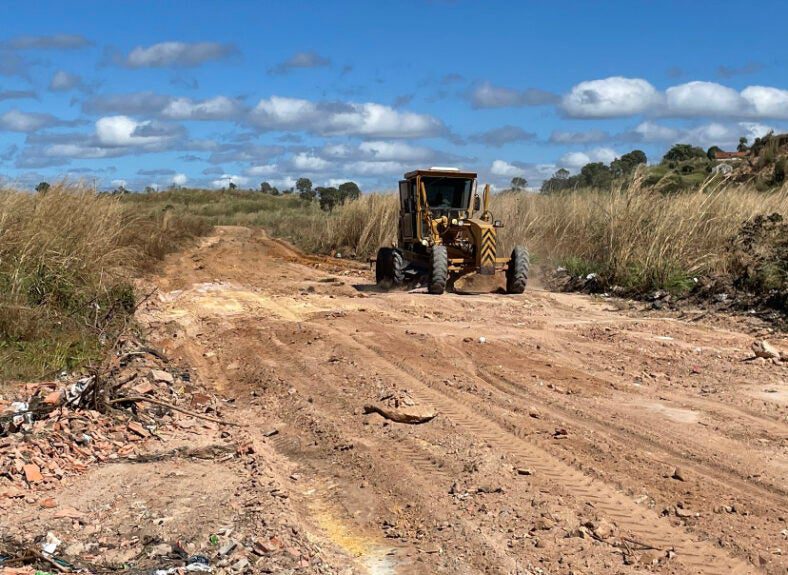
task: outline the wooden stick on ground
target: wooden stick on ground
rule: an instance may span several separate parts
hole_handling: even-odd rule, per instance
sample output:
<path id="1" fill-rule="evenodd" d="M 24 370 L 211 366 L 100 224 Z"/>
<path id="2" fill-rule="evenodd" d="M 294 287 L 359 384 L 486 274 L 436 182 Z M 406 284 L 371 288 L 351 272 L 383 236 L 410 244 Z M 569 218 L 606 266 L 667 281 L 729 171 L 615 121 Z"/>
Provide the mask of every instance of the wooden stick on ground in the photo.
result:
<path id="1" fill-rule="evenodd" d="M 387 419 L 398 423 L 411 424 L 422 424 L 430 421 L 436 417 L 438 413 L 434 413 L 426 415 L 416 415 L 388 409 L 373 405 L 366 405 L 364 408 L 364 414 L 377 413 Z"/>
<path id="2" fill-rule="evenodd" d="M 169 403 L 151 398 L 140 396 L 131 396 L 114 399 L 108 402 L 111 405 L 126 402 L 133 402 L 142 401 L 165 407 L 191 416 L 197 418 L 224 425 L 240 427 L 242 426 L 240 424 L 219 419 L 201 414 L 173 405 Z"/>

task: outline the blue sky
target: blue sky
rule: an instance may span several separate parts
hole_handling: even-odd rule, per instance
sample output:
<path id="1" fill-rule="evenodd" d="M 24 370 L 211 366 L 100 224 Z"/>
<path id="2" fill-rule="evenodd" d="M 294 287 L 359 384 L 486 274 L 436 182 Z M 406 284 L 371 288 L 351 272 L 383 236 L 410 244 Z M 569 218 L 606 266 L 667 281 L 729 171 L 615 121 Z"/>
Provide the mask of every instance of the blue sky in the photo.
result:
<path id="1" fill-rule="evenodd" d="M 364 190 L 391 189 L 403 172 L 419 166 L 454 165 L 477 170 L 483 180 L 502 187 L 514 176 L 525 176 L 534 187 L 561 166 L 574 171 L 588 161 L 607 161 L 638 147 L 654 162 L 675 142 L 734 147 L 739 137 L 788 130 L 788 55 L 779 43 L 788 14 L 787 3 L 763 1 L 755 9 L 736 2 L 546 2 L 406 1 L 242 2 L 238 1 L 3 2 L 6 25 L 0 35 L 0 178 L 24 186 L 61 177 L 89 179 L 105 189 L 123 182 L 131 189 L 177 185 L 220 187 L 232 180 L 242 187 L 256 187 L 265 180 L 284 188 L 303 175 L 320 185 L 355 179 Z"/>

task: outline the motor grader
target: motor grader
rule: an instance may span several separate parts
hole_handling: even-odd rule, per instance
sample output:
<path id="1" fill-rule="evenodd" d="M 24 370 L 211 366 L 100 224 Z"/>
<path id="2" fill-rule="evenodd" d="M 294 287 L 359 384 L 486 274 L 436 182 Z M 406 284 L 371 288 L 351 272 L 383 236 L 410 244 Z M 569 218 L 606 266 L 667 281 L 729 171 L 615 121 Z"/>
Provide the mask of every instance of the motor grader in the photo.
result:
<path id="1" fill-rule="evenodd" d="M 525 247 L 515 246 L 509 258 L 498 257 L 497 229 L 503 227 L 502 222 L 494 219 L 489 207 L 490 192 L 489 185 L 485 186 L 481 199 L 477 192 L 477 174 L 456 169 L 435 167 L 408 172 L 399 183 L 399 214 L 397 242 L 391 247 L 380 247 L 375 261 L 377 283 L 383 287 L 396 287 L 416 278 L 425 278 L 429 294 L 442 294 L 447 288 L 459 293 L 486 293 L 504 291 L 511 294 L 518 294 L 524 291 L 528 279 L 529 255 Z"/>

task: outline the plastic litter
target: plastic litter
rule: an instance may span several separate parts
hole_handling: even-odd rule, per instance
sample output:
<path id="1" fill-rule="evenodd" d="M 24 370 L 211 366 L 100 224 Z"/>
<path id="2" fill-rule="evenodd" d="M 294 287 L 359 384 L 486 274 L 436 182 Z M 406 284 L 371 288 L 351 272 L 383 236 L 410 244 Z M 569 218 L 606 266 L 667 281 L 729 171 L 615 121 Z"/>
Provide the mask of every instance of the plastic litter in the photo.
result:
<path id="1" fill-rule="evenodd" d="M 44 542 L 41 547 L 43 552 L 48 555 L 54 554 L 59 546 L 61 545 L 62 541 L 55 536 L 53 532 L 47 532 L 46 538 Z"/>

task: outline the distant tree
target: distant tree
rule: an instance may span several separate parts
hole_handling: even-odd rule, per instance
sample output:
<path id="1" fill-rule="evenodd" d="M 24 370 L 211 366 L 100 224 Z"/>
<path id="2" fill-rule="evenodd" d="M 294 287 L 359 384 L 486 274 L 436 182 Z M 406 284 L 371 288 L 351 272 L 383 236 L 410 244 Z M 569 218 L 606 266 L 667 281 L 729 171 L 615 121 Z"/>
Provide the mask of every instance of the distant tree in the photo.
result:
<path id="1" fill-rule="evenodd" d="M 49 190 L 51 186 L 48 182 L 42 181 L 44 182 L 40 182 L 35 188 L 35 191 L 41 194 L 46 194 Z"/>
<path id="2" fill-rule="evenodd" d="M 564 168 L 560 168 L 555 172 L 553 176 L 542 183 L 541 190 L 542 193 L 551 193 L 556 192 L 573 187 L 576 182 L 576 176 L 573 180 L 569 171 Z"/>
<path id="3" fill-rule="evenodd" d="M 708 159 L 711 160 L 715 160 L 716 158 L 716 154 L 717 152 L 722 151 L 720 147 L 715 145 L 708 148 L 708 149 L 706 153 Z"/>
<path id="4" fill-rule="evenodd" d="M 610 165 L 610 169 L 615 177 L 621 177 L 631 174 L 637 167 L 639 165 L 647 163 L 647 156 L 642 150 L 634 150 L 612 161 Z"/>
<path id="5" fill-rule="evenodd" d="M 237 185 L 234 182 L 230 181 L 228 185 L 228 189 L 231 191 L 235 191 L 237 189 Z"/>
<path id="6" fill-rule="evenodd" d="M 272 190 L 272 188 L 271 184 L 266 181 L 265 181 L 260 184 L 260 192 L 268 194 L 270 194 Z"/>
<path id="7" fill-rule="evenodd" d="M 292 187 L 282 190 L 281 191 L 282 195 L 292 195 L 294 192 L 294 188 Z"/>
<path id="8" fill-rule="evenodd" d="M 579 181 L 581 186 L 603 189 L 609 188 L 612 182 L 613 175 L 610 167 L 601 162 L 595 162 L 584 165 L 581 169 Z"/>
<path id="9" fill-rule="evenodd" d="M 340 184 L 338 188 L 340 203 L 343 204 L 347 201 L 354 201 L 360 197 L 361 191 L 358 185 L 354 182 L 346 182 L 341 184 Z"/>
<path id="10" fill-rule="evenodd" d="M 296 182 L 295 186 L 299 193 L 302 198 L 309 196 L 313 191 L 313 185 L 312 181 L 308 178 L 304 177 L 300 177 Z M 312 194 L 310 199 L 314 197 Z"/>
<path id="11" fill-rule="evenodd" d="M 270 194 L 274 196 L 278 196 L 280 195 L 280 191 L 275 187 L 272 187 L 270 193 Z"/>
<path id="12" fill-rule="evenodd" d="M 116 189 L 112 191 L 112 195 L 122 195 L 130 193 L 123 185 L 119 185 Z"/>
<path id="13" fill-rule="evenodd" d="M 678 161 L 684 161 L 696 158 L 706 158 L 706 152 L 701 148 L 689 145 L 690 144 L 674 144 L 663 157 L 663 162 Z"/>
<path id="14" fill-rule="evenodd" d="M 144 193 L 149 194 L 155 193 L 156 192 L 155 188 L 149 185 L 144 188 Z"/>
<path id="15" fill-rule="evenodd" d="M 525 189 L 527 185 L 527 180 L 523 177 L 513 177 L 511 181 L 511 189 L 515 191 L 520 191 Z"/>
<path id="16" fill-rule="evenodd" d="M 737 151 L 741 152 L 745 152 L 749 151 L 748 140 L 746 137 L 740 137 L 739 139 L 739 143 L 737 147 Z"/>
<path id="17" fill-rule="evenodd" d="M 334 187 L 318 187 L 314 189 L 318 195 L 320 208 L 325 211 L 332 211 L 336 206 L 341 204 L 340 197 L 340 193 L 338 189 Z"/>

